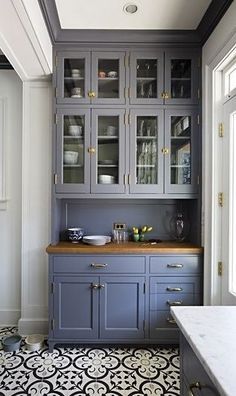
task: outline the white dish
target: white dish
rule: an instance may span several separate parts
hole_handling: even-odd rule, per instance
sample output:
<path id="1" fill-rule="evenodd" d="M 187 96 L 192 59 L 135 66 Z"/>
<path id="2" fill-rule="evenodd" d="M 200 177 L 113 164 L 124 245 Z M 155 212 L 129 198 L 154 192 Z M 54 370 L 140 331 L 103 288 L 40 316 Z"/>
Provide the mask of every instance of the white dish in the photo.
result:
<path id="1" fill-rule="evenodd" d="M 71 95 L 71 98 L 82 98 L 84 96 L 80 95 Z"/>
<path id="2" fill-rule="evenodd" d="M 98 179 L 99 183 L 104 184 L 113 184 L 115 181 L 115 177 L 110 175 L 99 175 Z"/>
<path id="3" fill-rule="evenodd" d="M 78 152 L 74 151 L 64 151 L 64 157 L 63 155 L 64 164 L 71 165 L 76 164 L 78 160 Z"/>
<path id="4" fill-rule="evenodd" d="M 83 237 L 83 242 L 87 244 L 99 246 L 100 245 L 105 245 L 107 243 L 111 242 L 111 238 L 110 236 L 98 235 L 90 235 L 92 236 L 87 236 Z"/>

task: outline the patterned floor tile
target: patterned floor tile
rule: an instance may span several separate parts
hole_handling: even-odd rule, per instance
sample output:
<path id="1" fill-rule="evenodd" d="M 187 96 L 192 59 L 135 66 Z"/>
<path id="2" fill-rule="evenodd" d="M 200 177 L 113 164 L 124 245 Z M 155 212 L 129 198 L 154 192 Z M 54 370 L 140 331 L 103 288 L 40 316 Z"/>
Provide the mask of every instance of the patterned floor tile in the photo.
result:
<path id="1" fill-rule="evenodd" d="M 179 396 L 179 357 L 177 348 L 157 347 L 89 347 L 72 346 L 68 347 L 55 347 L 53 353 L 49 353 L 47 346 L 36 352 L 27 351 L 23 341 L 21 349 L 18 353 L 6 353 L 0 349 L 0 396 L 42 396 L 46 395 L 53 396 L 152 396 Z M 0 330 L 0 339 L 7 334 L 17 333 L 17 328 L 5 328 Z"/>

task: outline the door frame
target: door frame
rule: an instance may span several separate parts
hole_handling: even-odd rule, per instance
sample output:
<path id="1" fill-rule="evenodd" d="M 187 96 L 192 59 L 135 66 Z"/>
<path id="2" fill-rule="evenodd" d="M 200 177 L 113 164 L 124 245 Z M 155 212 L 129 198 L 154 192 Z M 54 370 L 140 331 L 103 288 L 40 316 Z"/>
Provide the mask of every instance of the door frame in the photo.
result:
<path id="1" fill-rule="evenodd" d="M 236 33 L 233 33 L 224 44 L 224 46 L 217 53 L 215 57 L 208 64 L 206 63 L 202 71 L 203 75 L 203 112 L 202 116 L 203 122 L 203 144 L 202 163 L 203 167 L 202 200 L 202 244 L 204 247 L 204 262 L 208 264 L 204 266 L 204 305 L 221 305 L 221 295 L 222 291 L 221 284 L 221 278 L 218 274 L 218 263 L 221 259 L 221 209 L 218 204 L 218 193 L 222 191 L 222 177 L 219 179 L 219 174 L 222 168 L 221 163 L 222 158 L 221 153 L 221 137 L 219 137 L 218 128 L 223 119 L 222 92 L 222 72 L 226 62 L 225 60 L 228 56 L 227 63 L 236 56 Z"/>

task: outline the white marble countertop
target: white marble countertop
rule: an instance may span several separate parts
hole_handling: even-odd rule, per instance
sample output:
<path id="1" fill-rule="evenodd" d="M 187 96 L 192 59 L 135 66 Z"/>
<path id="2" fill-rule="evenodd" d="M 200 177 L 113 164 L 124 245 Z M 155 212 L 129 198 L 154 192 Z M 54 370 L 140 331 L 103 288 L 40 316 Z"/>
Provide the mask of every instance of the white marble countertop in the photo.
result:
<path id="1" fill-rule="evenodd" d="M 171 312 L 183 334 L 191 346 L 196 355 L 217 389 L 222 396 L 236 396 L 236 306 L 204 306 L 202 307 L 172 307 Z"/>

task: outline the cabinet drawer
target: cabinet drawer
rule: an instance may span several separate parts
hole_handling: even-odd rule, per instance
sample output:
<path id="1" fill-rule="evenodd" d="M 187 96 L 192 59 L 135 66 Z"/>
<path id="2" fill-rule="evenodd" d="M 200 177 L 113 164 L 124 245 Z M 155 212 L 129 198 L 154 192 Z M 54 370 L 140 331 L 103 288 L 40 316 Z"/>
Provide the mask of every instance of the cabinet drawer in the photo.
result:
<path id="1" fill-rule="evenodd" d="M 196 294 L 200 293 L 200 279 L 197 277 L 154 277 L 156 278 L 151 278 L 150 289 L 150 293 L 165 293 L 166 295 L 187 293 Z"/>
<path id="2" fill-rule="evenodd" d="M 145 257 L 115 256 L 98 255 L 94 256 L 83 256 L 59 256 L 53 257 L 53 273 L 92 273 L 96 274 L 105 273 L 134 273 L 136 274 L 141 273 L 145 273 Z"/>
<path id="3" fill-rule="evenodd" d="M 187 256 L 160 256 L 150 257 L 150 273 L 156 274 L 175 275 L 192 274 L 196 274 L 201 272 L 201 257 L 197 255 Z"/>
<path id="4" fill-rule="evenodd" d="M 150 314 L 151 329 L 155 332 L 156 329 L 163 328 L 170 329 L 174 329 L 178 328 L 177 323 L 176 325 L 175 321 L 171 315 L 169 310 L 165 310 L 167 311 L 151 311 Z"/>
<path id="5" fill-rule="evenodd" d="M 197 299 L 192 293 L 180 294 L 182 293 L 174 293 L 170 295 L 165 293 L 166 294 L 152 294 L 150 300 L 150 309 L 153 310 L 167 310 L 172 306 L 187 306 L 196 305 L 199 300 L 199 296 Z"/>

